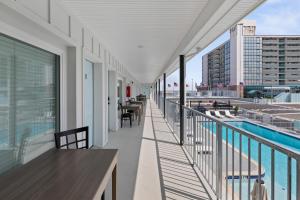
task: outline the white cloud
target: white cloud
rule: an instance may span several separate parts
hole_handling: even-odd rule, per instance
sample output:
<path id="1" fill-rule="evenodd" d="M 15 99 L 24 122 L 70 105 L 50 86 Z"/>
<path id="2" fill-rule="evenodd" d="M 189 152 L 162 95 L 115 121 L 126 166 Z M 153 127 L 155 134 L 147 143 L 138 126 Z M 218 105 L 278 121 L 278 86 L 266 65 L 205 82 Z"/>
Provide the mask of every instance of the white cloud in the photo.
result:
<path id="1" fill-rule="evenodd" d="M 248 17 L 256 20 L 257 26 L 257 34 L 288 35 L 300 35 L 300 11 L 299 13 L 300 5 L 300 1 L 296 0 L 269 0 L 269 1 L 260 8 L 259 8 Z"/>
<path id="2" fill-rule="evenodd" d="M 266 3 L 270 5 L 273 4 L 277 4 L 282 2 L 282 0 L 268 0 Z"/>

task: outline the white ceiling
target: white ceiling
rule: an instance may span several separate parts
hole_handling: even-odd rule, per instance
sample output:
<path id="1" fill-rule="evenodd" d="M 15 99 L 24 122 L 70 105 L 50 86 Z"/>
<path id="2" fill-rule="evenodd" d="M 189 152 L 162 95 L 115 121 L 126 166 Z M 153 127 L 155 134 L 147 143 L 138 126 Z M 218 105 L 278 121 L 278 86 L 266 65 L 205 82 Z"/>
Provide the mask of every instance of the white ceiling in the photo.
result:
<path id="1" fill-rule="evenodd" d="M 178 55 L 182 53 L 188 53 L 194 49 L 198 45 L 205 47 L 206 43 L 211 41 L 264 0 L 163 0 L 61 0 L 65 6 L 69 10 L 80 18 L 82 22 L 87 24 L 102 40 L 119 60 L 123 63 L 134 77 L 141 82 L 152 82 L 163 72 L 176 63 Z M 216 28 L 221 19 L 230 14 L 234 16 L 227 19 L 227 23 L 220 27 L 212 33 L 208 31 L 213 31 L 212 27 Z M 235 10 L 239 7 L 238 16 Z M 246 3 L 239 6 L 242 2 Z"/>

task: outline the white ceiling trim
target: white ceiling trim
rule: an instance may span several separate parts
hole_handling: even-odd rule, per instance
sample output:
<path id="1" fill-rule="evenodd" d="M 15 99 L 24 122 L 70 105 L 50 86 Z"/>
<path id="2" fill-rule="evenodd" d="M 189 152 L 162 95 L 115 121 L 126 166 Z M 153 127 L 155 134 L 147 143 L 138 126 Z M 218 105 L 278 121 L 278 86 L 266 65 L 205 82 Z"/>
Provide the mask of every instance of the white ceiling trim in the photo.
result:
<path id="1" fill-rule="evenodd" d="M 232 25 L 239 20 L 258 5 L 265 0 L 157 0 L 61 0 L 66 8 L 76 15 L 84 24 L 86 24 L 111 51 L 127 68 L 136 79 L 143 83 L 151 83 L 164 72 L 169 72 L 176 69 L 179 54 L 187 54 L 196 51 L 196 47 L 204 48 Z"/>

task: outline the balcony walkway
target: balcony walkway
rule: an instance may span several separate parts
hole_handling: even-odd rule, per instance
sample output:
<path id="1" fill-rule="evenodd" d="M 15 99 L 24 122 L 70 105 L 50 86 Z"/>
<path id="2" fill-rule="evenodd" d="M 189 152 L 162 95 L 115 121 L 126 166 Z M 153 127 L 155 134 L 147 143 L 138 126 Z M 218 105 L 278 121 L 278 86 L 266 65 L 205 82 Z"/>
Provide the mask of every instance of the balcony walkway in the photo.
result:
<path id="1" fill-rule="evenodd" d="M 121 129 L 117 132 L 109 134 L 109 142 L 105 148 L 116 148 L 120 149 L 120 155 L 118 169 L 118 199 L 123 200 L 149 200 L 172 199 L 210 199 L 199 178 L 194 170 L 191 166 L 182 148 L 178 145 L 176 140 L 166 123 L 160 111 L 157 107 L 154 102 L 150 100 L 146 105 L 145 114 L 143 122 L 140 126 L 135 125 L 131 128 L 127 127 Z M 110 191 L 107 191 L 107 197 L 110 197 Z"/>

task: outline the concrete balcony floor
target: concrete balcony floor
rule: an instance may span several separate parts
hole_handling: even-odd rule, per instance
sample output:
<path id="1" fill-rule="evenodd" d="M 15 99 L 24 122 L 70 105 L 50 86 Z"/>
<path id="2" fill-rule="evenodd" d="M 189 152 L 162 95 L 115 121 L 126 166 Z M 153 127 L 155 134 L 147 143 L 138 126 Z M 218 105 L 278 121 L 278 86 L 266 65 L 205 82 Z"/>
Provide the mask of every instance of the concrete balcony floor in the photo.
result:
<path id="1" fill-rule="evenodd" d="M 181 146 L 179 146 L 173 134 L 170 130 L 161 113 L 153 101 L 149 100 L 146 106 L 143 122 L 138 127 L 136 120 L 132 128 L 130 128 L 128 122 L 125 122 L 125 127 L 116 132 L 109 133 L 109 142 L 105 148 L 118 148 L 120 152 L 117 177 L 118 179 L 117 189 L 118 199 L 123 200 L 139 200 L 182 199 L 210 199 L 208 194 L 194 169 L 192 167 L 188 159 Z M 111 198 L 109 188 L 106 192 L 107 199 Z"/>

